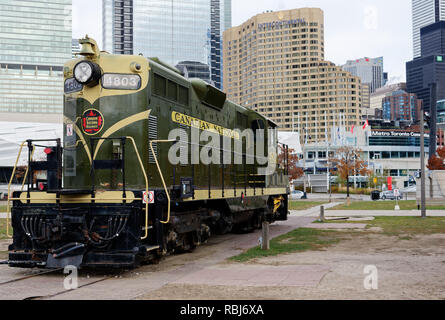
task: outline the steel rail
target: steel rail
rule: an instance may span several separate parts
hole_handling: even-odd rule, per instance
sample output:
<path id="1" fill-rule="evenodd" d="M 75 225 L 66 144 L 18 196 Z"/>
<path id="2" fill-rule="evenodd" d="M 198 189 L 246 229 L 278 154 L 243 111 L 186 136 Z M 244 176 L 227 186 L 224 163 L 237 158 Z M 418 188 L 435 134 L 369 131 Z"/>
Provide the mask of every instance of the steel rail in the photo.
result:
<path id="1" fill-rule="evenodd" d="M 57 268 L 59 269 L 54 269 L 37 273 L 38 274 L 33 274 L 26 276 L 18 278 L 13 279 L 3 282 L 0 283 L 0 286 L 3 285 L 20 281 L 35 277 L 41 275 L 53 273 L 64 269 L 62 268 Z"/>

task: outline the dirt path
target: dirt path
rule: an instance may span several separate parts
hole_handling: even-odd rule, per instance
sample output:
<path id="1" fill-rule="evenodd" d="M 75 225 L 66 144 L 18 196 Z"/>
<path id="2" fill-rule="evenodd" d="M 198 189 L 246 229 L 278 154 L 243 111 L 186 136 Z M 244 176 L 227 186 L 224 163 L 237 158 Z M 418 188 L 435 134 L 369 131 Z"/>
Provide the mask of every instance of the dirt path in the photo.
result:
<path id="1" fill-rule="evenodd" d="M 377 234 L 365 235 L 356 234 L 353 238 L 341 242 L 325 251 L 307 252 L 258 259 L 247 265 L 286 266 L 294 266 L 315 265 L 328 267 L 329 272 L 324 275 L 317 285 L 261 287 L 245 286 L 225 286 L 178 284 L 169 284 L 140 298 L 147 299 L 445 299 L 445 234 L 438 235 L 420 236 L 410 240 L 400 240 L 396 237 L 388 237 Z M 376 265 L 378 273 L 378 290 L 364 290 L 364 269 L 365 265 Z M 240 264 L 225 264 L 226 272 L 238 270 Z"/>

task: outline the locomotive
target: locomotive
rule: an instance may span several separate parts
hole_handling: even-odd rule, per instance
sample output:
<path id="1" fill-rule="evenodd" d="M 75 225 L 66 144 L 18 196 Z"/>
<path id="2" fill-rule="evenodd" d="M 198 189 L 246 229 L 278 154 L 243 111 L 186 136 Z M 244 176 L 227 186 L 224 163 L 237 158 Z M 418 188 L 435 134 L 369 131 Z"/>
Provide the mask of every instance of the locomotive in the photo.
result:
<path id="1" fill-rule="evenodd" d="M 79 41 L 82 46 L 78 58 L 68 61 L 64 66 L 64 88 L 63 139 L 47 140 L 26 140 L 19 151 L 28 149 L 28 163 L 21 191 L 14 191 L 8 198 L 14 240 L 9 247 L 9 265 L 13 267 L 61 268 L 67 265 L 90 268 L 132 268 L 144 263 L 154 262 L 169 252 L 188 252 L 207 240 L 212 233 L 245 232 L 260 227 L 263 221 L 287 220 L 288 211 L 288 183 L 287 146 L 279 146 L 276 133 L 277 125 L 257 112 L 228 101 L 225 93 L 200 79 L 186 79 L 180 71 L 156 58 L 147 58 L 140 55 L 115 55 L 99 50 L 96 42 L 87 36 Z M 255 138 L 251 144 L 240 132 L 246 129 L 262 129 L 269 148 L 264 153 L 266 159 L 280 158 L 271 171 L 263 170 L 265 162 L 249 161 L 248 147 L 258 148 L 259 143 Z M 211 134 L 231 144 L 238 143 L 242 146 L 240 153 L 222 145 L 210 148 L 199 140 L 188 139 L 195 134 Z M 217 155 L 241 159 L 241 163 L 202 163 L 191 160 L 203 152 L 213 157 Z M 33 154 L 39 149 L 44 151 L 46 159 L 37 161 Z M 46 179 L 36 179 L 36 172 L 46 172 Z M 172 162 L 171 155 L 179 155 L 180 161 Z M 172 138 L 175 129 L 179 134 Z"/>

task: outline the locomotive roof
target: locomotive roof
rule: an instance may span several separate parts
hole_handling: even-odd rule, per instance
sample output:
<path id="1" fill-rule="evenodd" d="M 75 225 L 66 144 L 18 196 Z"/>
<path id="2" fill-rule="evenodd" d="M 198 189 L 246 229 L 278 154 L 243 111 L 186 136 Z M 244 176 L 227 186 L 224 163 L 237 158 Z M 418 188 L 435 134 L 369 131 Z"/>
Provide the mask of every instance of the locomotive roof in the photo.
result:
<path id="1" fill-rule="evenodd" d="M 151 68 L 161 72 L 164 75 L 182 85 L 193 88 L 197 92 L 192 83 L 193 79 L 189 79 L 185 78 L 182 72 L 176 68 L 163 62 L 157 58 L 148 58 Z M 224 105 L 230 105 L 236 109 L 236 111 L 240 112 L 247 115 L 250 114 L 254 114 L 258 116 L 269 123 L 270 126 L 275 128 L 279 126 L 273 121 L 267 117 L 253 110 L 243 106 L 235 103 L 229 99 L 225 99 Z M 222 92 L 217 88 L 207 83 L 206 84 L 213 87 L 213 89 Z"/>

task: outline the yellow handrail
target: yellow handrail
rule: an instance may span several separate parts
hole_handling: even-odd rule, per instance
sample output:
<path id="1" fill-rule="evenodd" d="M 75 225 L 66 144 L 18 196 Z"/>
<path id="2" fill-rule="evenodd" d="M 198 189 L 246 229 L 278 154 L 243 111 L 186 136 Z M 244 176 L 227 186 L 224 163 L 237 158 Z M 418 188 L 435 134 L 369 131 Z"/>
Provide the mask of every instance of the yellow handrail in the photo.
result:
<path id="1" fill-rule="evenodd" d="M 11 177 L 8 186 L 7 214 L 6 216 L 7 220 L 6 232 L 9 239 L 11 236 L 9 233 L 10 208 L 10 200 L 24 200 L 19 198 L 12 198 L 10 193 L 10 189 L 17 166 L 23 147 L 27 141 L 24 141 L 20 146 L 19 152 L 17 157 Z M 148 192 L 148 178 L 142 161 L 137 147 L 133 137 L 127 136 L 126 138 L 132 142 L 134 148 L 140 165 L 145 179 L 146 189 L 145 187 L 146 195 Z M 170 198 L 161 172 L 156 157 L 155 159 L 167 196 L 168 200 L 168 217 L 167 221 L 161 221 L 161 223 L 168 223 L 170 218 Z M 142 240 L 148 238 L 148 202 L 147 200 L 145 211 L 145 233 L 143 237 L 141 237 Z M 21 190 L 23 190 L 24 184 L 28 174 L 29 165 L 25 173 L 24 179 Z M 34 153 L 35 148 L 33 145 L 33 149 L 31 155 L 31 160 Z M 163 141 L 159 140 L 153 142 L 171 142 L 169 141 Z M 150 147 L 153 153 L 153 147 L 150 141 Z M 46 200 L 45 198 L 41 200 Z"/>
<path id="2" fill-rule="evenodd" d="M 29 163 L 26 169 L 22 184 L 21 189 L 21 191 L 23 191 L 24 185 L 26 181 L 29 170 Z M 32 150 L 30 158 L 30 161 L 32 161 L 35 149 L 35 147 L 36 146 L 32 145 Z"/>
<path id="3" fill-rule="evenodd" d="M 10 202 L 11 198 L 10 189 L 16 170 L 17 166 L 23 147 L 27 141 L 23 141 L 20 146 L 19 151 L 10 179 L 8 186 L 8 195 L 7 204 L 6 223 L 6 234 L 8 238 L 12 237 L 9 232 L 10 217 L 11 213 Z M 26 175 L 27 175 L 28 169 L 27 167 Z M 23 181 L 27 178 L 25 176 Z M 23 182 L 22 187 L 23 189 L 24 182 Z"/>
<path id="4" fill-rule="evenodd" d="M 170 219 L 170 196 L 165 183 L 159 164 L 156 156 L 155 155 L 152 143 L 160 143 L 175 142 L 178 140 L 150 140 L 149 142 L 151 151 L 157 167 L 161 180 L 163 184 L 164 190 L 166 194 L 168 201 L 168 205 L 167 220 L 165 221 L 159 221 L 164 224 L 165 224 L 169 223 Z"/>
<path id="5" fill-rule="evenodd" d="M 136 152 L 137 157 L 141 167 L 142 171 L 144 175 L 146 188 L 146 194 L 148 194 L 148 178 L 145 169 L 135 142 L 133 138 L 133 137 L 128 136 L 125 138 L 130 139 Z M 146 239 L 148 236 L 148 201 L 146 201 L 145 214 L 145 233 L 143 237 L 141 237 L 142 240 Z"/>

